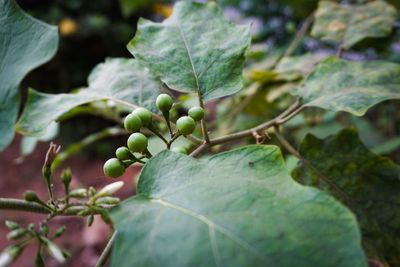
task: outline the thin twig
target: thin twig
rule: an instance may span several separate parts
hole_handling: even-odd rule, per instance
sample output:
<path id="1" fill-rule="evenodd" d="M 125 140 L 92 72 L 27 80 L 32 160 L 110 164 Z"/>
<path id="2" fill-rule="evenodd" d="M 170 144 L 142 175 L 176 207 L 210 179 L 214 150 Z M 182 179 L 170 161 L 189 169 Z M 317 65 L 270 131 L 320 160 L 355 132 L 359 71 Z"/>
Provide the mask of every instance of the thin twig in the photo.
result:
<path id="1" fill-rule="evenodd" d="M 111 253 L 111 250 L 117 234 L 117 230 L 116 232 L 115 230 L 111 237 L 102 253 L 101 254 L 98 261 L 95 266 L 96 267 L 102 267 L 106 264 Z"/>
<path id="2" fill-rule="evenodd" d="M 259 132 L 264 131 L 274 126 L 282 124 L 288 120 L 285 120 L 286 116 L 287 117 L 291 118 L 298 114 L 302 109 L 302 105 L 297 101 L 285 111 L 279 115 L 275 118 L 269 121 L 252 128 L 239 132 L 231 134 L 210 140 L 210 144 L 212 145 L 216 145 L 228 142 L 246 137 L 252 137 L 254 132 Z"/>
<path id="3" fill-rule="evenodd" d="M 210 146 L 210 143 L 208 143 L 204 142 L 203 144 L 198 147 L 190 153 L 190 156 L 195 157 L 203 152 L 203 150 L 204 150 Z"/>
<path id="4" fill-rule="evenodd" d="M 299 29 L 296 34 L 295 37 L 287 49 L 283 57 L 288 57 L 292 55 L 295 50 L 298 46 L 300 42 L 304 37 L 312 23 L 314 19 L 314 12 L 308 16 Z"/>
<path id="5" fill-rule="evenodd" d="M 55 212 L 53 210 L 46 208 L 46 207 L 34 202 L 29 202 L 24 200 L 11 198 L 0 198 L 0 210 L 14 210 L 23 211 L 42 214 L 50 214 L 55 213 L 55 215 L 60 216 L 77 216 L 80 211 L 82 211 L 83 207 L 81 206 L 69 207 L 66 209 L 62 209 Z"/>
<path id="6" fill-rule="evenodd" d="M 210 138 L 209 137 L 206 122 L 204 117 L 201 121 L 201 126 L 203 137 L 205 142 L 208 143 L 210 142 Z M 205 110 L 204 103 L 200 93 L 198 93 L 199 103 L 200 107 L 204 110 Z"/>

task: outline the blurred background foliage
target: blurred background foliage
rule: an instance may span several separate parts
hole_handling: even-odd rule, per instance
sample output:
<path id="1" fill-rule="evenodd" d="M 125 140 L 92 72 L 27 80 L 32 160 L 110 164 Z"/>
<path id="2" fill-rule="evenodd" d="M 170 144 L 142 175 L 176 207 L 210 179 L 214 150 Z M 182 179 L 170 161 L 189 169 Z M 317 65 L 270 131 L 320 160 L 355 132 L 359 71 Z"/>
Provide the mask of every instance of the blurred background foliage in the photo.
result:
<path id="1" fill-rule="evenodd" d="M 108 57 L 131 57 L 125 46 L 135 34 L 137 20 L 142 17 L 160 22 L 171 14 L 173 1 L 139 0 L 101 0 L 95 1 L 73 0 L 18 0 L 19 5 L 28 13 L 41 20 L 59 26 L 60 36 L 60 44 L 57 55 L 52 61 L 32 72 L 25 78 L 22 88 L 26 91 L 27 84 L 38 91 L 53 93 L 64 93 L 87 84 L 86 80 L 93 67 Z M 228 111 L 254 90 L 258 90 L 256 95 L 234 119 L 220 122 L 217 128 L 231 131 L 251 127 L 275 115 L 291 101 L 289 93 L 300 82 L 307 64 L 311 66 L 316 59 L 335 53 L 337 45 L 319 41 L 306 35 L 293 55 L 307 54 L 307 56 L 278 67 L 283 69 L 287 76 L 277 78 L 267 71 L 262 71 L 270 65 L 286 50 L 297 30 L 317 6 L 318 0 L 222 0 L 218 3 L 223 6 L 226 16 L 236 23 L 252 23 L 253 46 L 248 56 L 248 61 L 245 73 L 250 85 L 255 81 L 259 82 L 260 90 L 249 86 L 239 94 L 232 98 L 220 102 L 215 115 L 219 118 L 228 115 Z M 317 109 L 310 109 L 290 122 L 287 128 L 293 135 L 294 141 L 297 145 L 308 132 L 320 137 L 335 133 L 344 127 L 353 126 L 358 128 L 363 142 L 370 148 L 382 154 L 390 154 L 396 161 L 400 161 L 400 118 L 398 101 L 389 101 L 379 105 L 362 118 L 341 113 L 337 115 Z M 384 38 L 364 40 L 348 51 L 342 56 L 348 60 L 384 59 L 400 63 L 400 20 L 398 19 L 390 36 Z M 90 134 L 115 124 L 114 123 L 91 115 L 84 115 L 67 120 L 61 124 L 60 137 L 64 145 L 78 141 Z M 100 155 L 112 154 L 111 149 L 121 142 L 119 137 L 112 141 L 99 141 L 84 152 Z M 368 2 L 361 0 L 345 0 L 339 2 L 350 4 Z M 390 3 L 400 9 L 400 1 L 391 0 Z"/>

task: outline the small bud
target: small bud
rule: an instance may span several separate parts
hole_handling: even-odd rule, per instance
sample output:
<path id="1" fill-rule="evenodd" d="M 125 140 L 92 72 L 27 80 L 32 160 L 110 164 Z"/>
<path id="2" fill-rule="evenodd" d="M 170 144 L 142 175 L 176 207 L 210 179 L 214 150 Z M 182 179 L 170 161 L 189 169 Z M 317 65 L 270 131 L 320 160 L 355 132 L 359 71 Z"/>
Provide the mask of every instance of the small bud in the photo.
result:
<path id="1" fill-rule="evenodd" d="M 42 223 L 40 226 L 40 231 L 42 235 L 47 236 L 47 235 L 49 232 L 49 228 L 47 224 L 46 223 Z"/>
<path id="2" fill-rule="evenodd" d="M 34 231 L 35 227 L 35 224 L 34 223 L 30 223 L 28 226 L 28 228 L 30 231 Z"/>
<path id="3" fill-rule="evenodd" d="M 66 230 L 66 226 L 61 226 L 63 227 L 58 228 L 54 235 L 54 238 L 56 238 L 60 237 L 64 234 Z"/>
<path id="4" fill-rule="evenodd" d="M 28 190 L 29 191 L 25 191 L 23 195 L 23 196 L 26 201 L 35 202 L 36 202 L 36 201 L 38 198 L 37 194 L 35 192 Z"/>
<path id="5" fill-rule="evenodd" d="M 94 221 L 94 216 L 92 215 L 90 215 L 87 220 L 87 224 L 89 227 L 92 226 L 92 225 Z"/>
<path id="6" fill-rule="evenodd" d="M 66 260 L 66 259 L 63 254 L 61 249 L 55 244 L 49 240 L 43 238 L 44 241 L 48 248 L 49 253 L 60 263 L 64 263 Z"/>
<path id="7" fill-rule="evenodd" d="M 21 253 L 23 249 L 21 246 L 17 245 L 12 245 L 8 247 L 0 254 L 0 266 L 7 266 L 17 258 Z"/>
<path id="8" fill-rule="evenodd" d="M 72 173 L 70 169 L 68 168 L 69 169 L 64 169 L 62 173 L 61 174 L 61 180 L 64 185 L 64 188 L 67 190 L 69 187 L 70 183 L 72 179 Z"/>
<path id="9" fill-rule="evenodd" d="M 93 212 L 90 208 L 85 208 L 85 209 L 81 211 L 76 215 L 81 216 L 83 216 L 81 217 L 91 215 Z"/>
<path id="10" fill-rule="evenodd" d="M 94 187 L 90 186 L 88 192 L 89 196 L 92 197 L 96 194 L 96 189 Z"/>
<path id="11" fill-rule="evenodd" d="M 62 249 L 62 254 L 63 254 L 65 258 L 70 258 L 71 256 L 71 255 L 66 249 Z"/>
<path id="12" fill-rule="evenodd" d="M 106 196 L 108 197 L 104 197 L 97 199 L 96 203 L 99 204 L 111 205 L 115 205 L 119 203 L 120 201 L 120 199 L 116 197 L 110 197 Z"/>
<path id="13" fill-rule="evenodd" d="M 6 227 L 10 230 L 15 230 L 21 228 L 18 224 L 12 221 L 6 220 L 5 223 Z"/>
<path id="14" fill-rule="evenodd" d="M 79 188 L 74 190 L 73 190 L 69 193 L 69 197 L 76 198 L 83 198 L 87 197 L 88 193 L 87 195 L 87 190 L 84 188 Z"/>
<path id="15" fill-rule="evenodd" d="M 123 187 L 124 183 L 125 182 L 119 181 L 117 182 L 112 183 L 108 185 L 107 185 L 100 190 L 96 195 L 96 197 L 100 198 L 101 197 L 108 196 L 113 194 Z"/>
<path id="16" fill-rule="evenodd" d="M 10 240 L 17 240 L 27 235 L 29 232 L 28 230 L 20 228 L 21 229 L 17 229 L 12 231 L 7 234 L 7 239 Z"/>

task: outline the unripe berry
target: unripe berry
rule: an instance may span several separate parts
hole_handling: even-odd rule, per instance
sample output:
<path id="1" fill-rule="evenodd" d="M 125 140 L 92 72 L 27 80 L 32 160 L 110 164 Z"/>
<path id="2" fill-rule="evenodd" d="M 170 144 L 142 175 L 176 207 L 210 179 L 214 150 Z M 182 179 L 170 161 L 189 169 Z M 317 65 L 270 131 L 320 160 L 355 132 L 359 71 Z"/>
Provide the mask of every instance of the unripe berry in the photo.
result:
<path id="1" fill-rule="evenodd" d="M 134 133 L 130 135 L 127 142 L 129 150 L 130 150 L 133 152 L 144 152 L 147 148 L 148 144 L 148 140 L 146 136 L 140 133 Z"/>
<path id="2" fill-rule="evenodd" d="M 125 171 L 125 167 L 121 161 L 119 159 L 115 158 L 111 158 L 105 162 L 103 169 L 106 176 L 113 178 L 116 178 L 122 176 Z"/>
<path id="3" fill-rule="evenodd" d="M 128 160 L 130 159 L 132 155 L 128 148 L 126 147 L 119 147 L 116 151 L 115 153 L 117 158 L 121 161 Z"/>
<path id="4" fill-rule="evenodd" d="M 129 114 L 125 119 L 124 122 L 124 126 L 126 130 L 131 132 L 135 132 L 139 131 L 142 125 L 142 122 L 139 116 L 133 114 Z"/>
<path id="5" fill-rule="evenodd" d="M 173 104 L 173 101 L 171 97 L 167 94 L 161 94 L 157 97 L 156 101 L 156 105 L 160 111 L 165 112 L 169 111 L 171 108 Z"/>
<path id="6" fill-rule="evenodd" d="M 170 150 L 177 153 L 187 154 L 188 152 L 186 148 L 182 146 L 176 146 L 178 147 L 174 147 Z"/>
<path id="7" fill-rule="evenodd" d="M 141 120 L 142 124 L 145 125 L 145 126 L 150 124 L 152 120 L 152 114 L 149 110 L 145 108 L 140 107 L 136 109 L 131 113 L 134 115 L 138 116 Z"/>
<path id="8" fill-rule="evenodd" d="M 189 109 L 188 114 L 188 115 L 196 121 L 199 121 L 203 119 L 205 114 L 204 109 L 200 107 L 193 107 Z"/>
<path id="9" fill-rule="evenodd" d="M 194 130 L 196 126 L 196 122 L 190 117 L 186 116 L 183 116 L 177 120 L 176 126 L 180 134 L 185 135 L 185 136 L 190 134 L 193 133 Z"/>

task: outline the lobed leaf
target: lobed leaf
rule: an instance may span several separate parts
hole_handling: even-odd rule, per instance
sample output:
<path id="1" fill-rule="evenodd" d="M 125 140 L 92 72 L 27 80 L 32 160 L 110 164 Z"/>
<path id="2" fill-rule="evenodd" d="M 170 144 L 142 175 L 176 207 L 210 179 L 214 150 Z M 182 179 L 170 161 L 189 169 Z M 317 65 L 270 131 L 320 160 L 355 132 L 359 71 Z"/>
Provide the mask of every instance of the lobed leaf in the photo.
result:
<path id="1" fill-rule="evenodd" d="M 381 61 L 352 62 L 341 59 L 333 58 L 329 58 L 318 65 L 316 69 L 308 76 L 304 82 L 303 86 L 298 89 L 297 93 L 302 99 L 305 106 L 313 106 L 336 111 L 345 111 L 358 116 L 364 115 L 369 108 L 383 101 L 391 99 L 400 99 L 400 65 L 393 63 Z"/>
<path id="2" fill-rule="evenodd" d="M 111 210 L 111 216 L 117 231 L 112 257 L 112 266 L 174 266 L 277 266 L 316 266 L 355 267 L 367 265 L 360 243 L 356 220 L 349 211 L 329 196 L 317 190 L 299 185 L 290 178 L 287 171 L 279 149 L 274 146 L 264 146 L 254 145 L 215 155 L 210 158 L 198 160 L 191 157 L 168 151 L 161 152 L 150 160 L 145 166 L 138 180 L 137 195 L 123 202 L 117 207 Z"/>
<path id="3" fill-rule="evenodd" d="M 151 72 L 155 74 L 172 89 L 187 93 L 199 93 L 205 101 L 235 93 L 241 89 L 243 83 L 242 72 L 245 53 L 250 44 L 250 26 L 235 26 L 225 18 L 221 9 L 213 2 L 202 4 L 186 0 L 176 4 L 172 16 L 161 23 L 156 23 L 140 18 L 136 35 L 128 45 L 128 49 L 135 57 L 139 61 L 149 68 Z"/>
<path id="4" fill-rule="evenodd" d="M 365 38 L 370 37 L 384 37 L 390 34 L 395 21 L 397 17 L 397 12 L 395 8 L 384 1 L 378 0 L 376 1 L 372 1 L 362 5 L 341 5 L 337 3 L 329 1 L 320 1 L 315 17 L 315 21 L 311 33 L 312 36 L 319 38 L 323 40 L 332 41 L 341 43 L 343 48 L 348 49 Z"/>
<path id="5" fill-rule="evenodd" d="M 400 266 L 400 238 L 398 230 L 400 226 L 400 213 L 399 209 L 400 201 L 400 167 L 389 159 L 372 153 L 360 141 L 355 129 L 345 129 L 336 135 L 321 139 L 308 134 L 300 146 L 300 153 L 318 172 L 314 171 L 304 164 L 300 165 L 292 174 L 295 179 L 303 184 L 317 187 L 330 193 L 349 207 L 357 216 L 363 236 L 363 244 L 369 257 L 387 263 L 391 266 Z M 325 176 L 342 191 L 339 191 L 326 183 L 320 176 Z"/>
<path id="6" fill-rule="evenodd" d="M 115 58 L 109 58 L 103 63 L 96 66 L 91 73 L 88 79 L 88 87 L 81 90 L 77 93 L 61 94 L 49 94 L 41 93 L 31 89 L 29 92 L 25 109 L 17 124 L 17 131 L 23 134 L 32 135 L 38 135 L 42 133 L 50 123 L 77 106 L 91 102 L 108 99 L 118 102 L 123 101 L 134 106 L 142 106 L 155 111 L 155 100 L 160 91 L 162 84 L 150 74 L 146 68 L 140 66 L 137 61 L 133 59 Z"/>
<path id="7" fill-rule="evenodd" d="M 51 59 L 54 55 L 58 46 L 58 38 L 57 27 L 49 25 L 30 16 L 21 10 L 14 0 L 0 0 L 0 101 L 0 131 L 2 134 L 0 141 L 0 151 L 4 149 L 12 140 L 14 135 L 14 126 L 17 119 L 20 97 L 18 90 L 18 86 L 22 80 L 30 71 Z"/>

